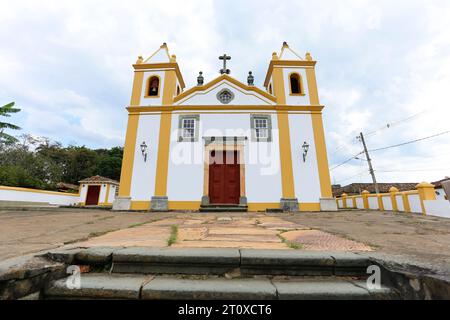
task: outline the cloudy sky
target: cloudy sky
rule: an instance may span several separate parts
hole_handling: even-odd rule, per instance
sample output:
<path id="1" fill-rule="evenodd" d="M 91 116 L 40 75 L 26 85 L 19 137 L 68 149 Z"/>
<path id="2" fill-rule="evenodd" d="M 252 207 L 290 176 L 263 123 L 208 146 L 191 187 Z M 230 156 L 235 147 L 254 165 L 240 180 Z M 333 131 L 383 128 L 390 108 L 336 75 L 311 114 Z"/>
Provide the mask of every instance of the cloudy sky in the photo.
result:
<path id="1" fill-rule="evenodd" d="M 280 49 L 283 41 L 287 41 L 293 49 L 302 54 L 308 51 L 318 60 L 317 73 L 321 102 L 326 106 L 324 117 L 330 163 L 333 168 L 361 151 L 361 145 L 355 138 L 360 131 L 366 132 L 369 149 L 375 149 L 429 136 L 450 130 L 450 104 L 448 100 L 450 85 L 450 0 L 398 0 L 394 1 L 342 0 L 313 1 L 293 0 L 156 1 L 132 0 L 128 1 L 0 0 L 0 105 L 14 100 L 23 111 L 11 119 L 23 128 L 22 132 L 50 138 L 66 144 L 86 145 L 92 148 L 123 145 L 127 115 L 125 107 L 129 102 L 133 75 L 131 65 L 139 55 L 148 56 L 164 42 L 168 43 L 171 53 L 176 55 L 188 87 L 194 85 L 198 71 L 202 70 L 207 80 L 215 78 L 221 65 L 217 57 L 225 52 L 233 57 L 230 67 L 234 77 L 244 82 L 249 69 L 254 72 L 257 85 L 261 87 L 272 52 Z M 379 181 L 413 182 L 438 180 L 450 174 L 450 133 L 436 138 L 402 147 L 373 152 L 372 157 Z M 370 182 L 365 160 L 353 160 L 331 171 L 333 183 Z"/>

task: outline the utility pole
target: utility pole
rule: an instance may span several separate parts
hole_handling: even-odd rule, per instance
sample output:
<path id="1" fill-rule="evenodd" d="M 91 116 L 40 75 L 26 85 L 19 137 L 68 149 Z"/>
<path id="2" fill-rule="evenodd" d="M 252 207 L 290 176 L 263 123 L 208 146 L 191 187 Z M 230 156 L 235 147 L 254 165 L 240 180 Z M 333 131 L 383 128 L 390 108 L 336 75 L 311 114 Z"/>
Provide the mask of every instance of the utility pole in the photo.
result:
<path id="1" fill-rule="evenodd" d="M 379 187 L 377 181 L 376 182 L 375 172 L 372 166 L 371 158 L 370 158 L 368 150 L 365 142 L 363 133 L 361 132 L 359 137 L 356 137 L 362 142 L 364 149 L 364 150 L 367 160 L 369 166 L 369 170 L 372 177 L 372 178 L 376 193 L 379 194 Z"/>

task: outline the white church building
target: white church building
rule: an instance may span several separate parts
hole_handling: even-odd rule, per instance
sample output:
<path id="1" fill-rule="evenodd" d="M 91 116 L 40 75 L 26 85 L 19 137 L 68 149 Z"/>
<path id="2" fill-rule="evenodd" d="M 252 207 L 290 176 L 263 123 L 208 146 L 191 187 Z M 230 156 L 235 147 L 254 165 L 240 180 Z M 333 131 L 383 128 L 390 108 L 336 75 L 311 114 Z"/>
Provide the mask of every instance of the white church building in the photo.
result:
<path id="1" fill-rule="evenodd" d="M 284 43 L 280 53 L 273 53 L 262 88 L 255 87 L 253 75 L 249 72 L 247 83 L 243 83 L 232 77 L 226 65 L 231 57 L 224 55 L 220 57 L 224 67 L 215 79 L 206 84 L 201 72 L 195 86 L 187 90 L 175 55 L 170 55 L 166 43 L 145 61 L 141 56 L 134 65 L 134 79 L 131 102 L 127 108 L 128 120 L 119 194 L 114 203 L 114 210 L 198 210 L 207 211 L 217 209 L 241 211 L 264 211 L 268 210 L 307 211 L 336 210 L 336 203 L 332 195 L 322 116 L 324 106 L 320 104 L 315 73 L 316 63 L 308 52 L 303 58 Z"/>

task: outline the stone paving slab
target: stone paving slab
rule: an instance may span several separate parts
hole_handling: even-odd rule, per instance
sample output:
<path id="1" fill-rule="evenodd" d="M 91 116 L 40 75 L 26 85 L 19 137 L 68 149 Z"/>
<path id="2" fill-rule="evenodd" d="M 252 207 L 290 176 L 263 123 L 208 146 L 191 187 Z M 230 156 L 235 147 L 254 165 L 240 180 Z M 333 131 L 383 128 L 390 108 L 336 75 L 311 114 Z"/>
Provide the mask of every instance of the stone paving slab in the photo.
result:
<path id="1" fill-rule="evenodd" d="M 329 250 L 352 251 L 372 251 L 372 248 L 364 244 L 328 233 L 318 230 L 299 230 L 295 231 L 291 231 L 280 234 L 287 240 L 292 243 L 300 244 L 302 247 L 302 249 L 309 250 Z"/>
<path id="2" fill-rule="evenodd" d="M 245 248 L 252 249 L 250 248 L 257 249 L 279 249 L 290 250 L 290 248 L 285 244 L 281 242 L 276 243 L 258 242 L 233 241 L 210 241 L 204 240 L 202 241 L 184 241 L 179 243 L 175 243 L 172 247 L 177 248 Z"/>
<path id="3" fill-rule="evenodd" d="M 163 299 L 167 300 L 174 299 L 178 300 L 182 299 L 187 300 L 259 300 L 276 299 L 276 289 L 268 279 L 237 279 L 233 280 L 221 279 L 195 280 L 168 278 L 169 277 L 157 277 L 143 287 L 142 292 L 142 299 Z"/>

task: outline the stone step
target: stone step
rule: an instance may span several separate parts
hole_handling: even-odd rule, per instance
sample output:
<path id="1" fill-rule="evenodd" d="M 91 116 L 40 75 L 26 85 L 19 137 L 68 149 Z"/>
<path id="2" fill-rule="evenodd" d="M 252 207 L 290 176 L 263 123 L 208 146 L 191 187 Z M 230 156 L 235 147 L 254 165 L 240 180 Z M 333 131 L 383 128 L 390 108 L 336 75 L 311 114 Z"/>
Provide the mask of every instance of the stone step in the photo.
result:
<path id="1" fill-rule="evenodd" d="M 202 205 L 200 208 L 200 212 L 247 212 L 248 210 L 248 206 L 236 205 Z"/>
<path id="2" fill-rule="evenodd" d="M 53 281 L 44 292 L 44 299 L 117 299 L 172 300 L 191 300 L 195 299 L 206 300 L 280 300 L 321 299 L 331 300 L 344 299 L 394 299 L 396 295 L 394 291 L 386 287 L 376 290 L 370 290 L 366 288 L 365 282 L 351 279 L 334 277 L 327 279 L 320 278 L 286 279 L 279 280 L 275 279 L 261 278 L 230 279 L 209 277 L 201 279 L 183 278 L 171 276 L 120 275 L 103 273 L 104 274 L 82 274 L 79 288 L 68 287 L 68 278 Z"/>
<path id="3" fill-rule="evenodd" d="M 191 249 L 144 248 L 126 248 L 112 252 L 112 273 L 166 274 L 224 275 L 237 269 L 243 275 L 275 275 L 298 276 L 367 276 L 367 268 L 372 264 L 366 256 L 352 253 L 326 252 L 312 252 L 296 250 L 263 250 L 241 249 L 207 249 L 203 248 Z"/>

